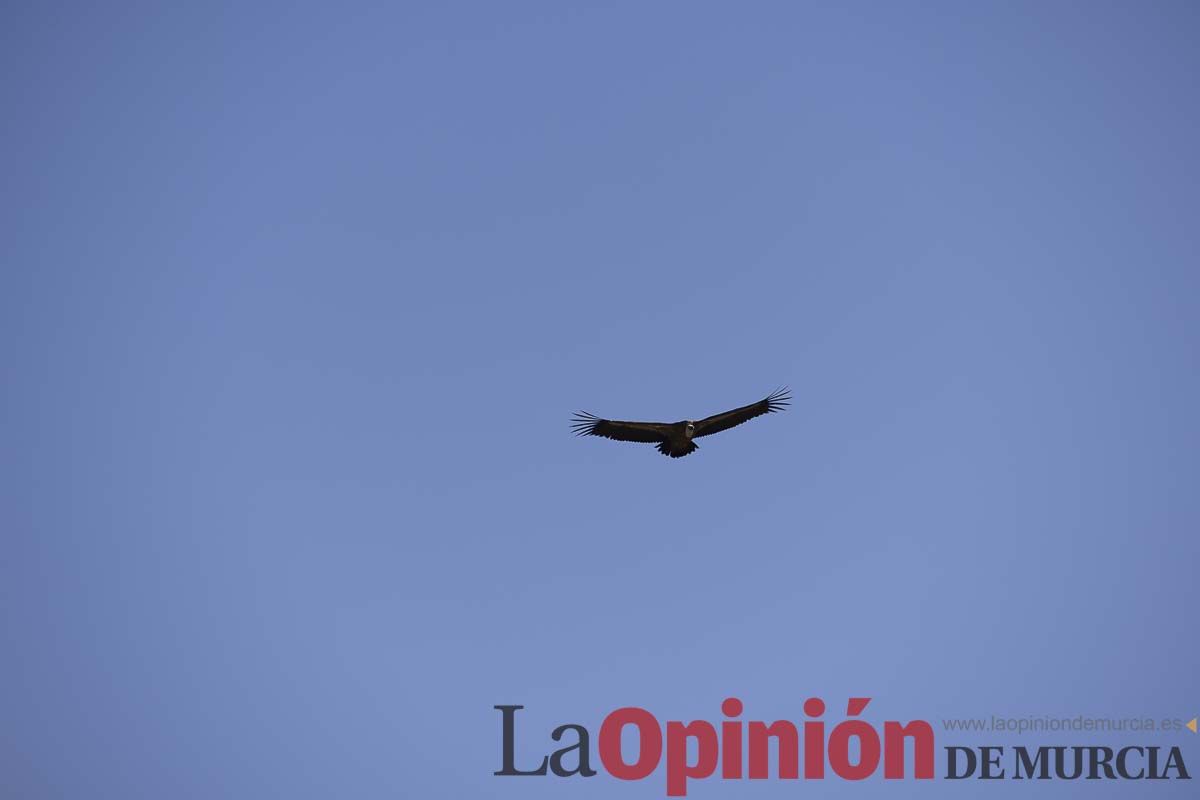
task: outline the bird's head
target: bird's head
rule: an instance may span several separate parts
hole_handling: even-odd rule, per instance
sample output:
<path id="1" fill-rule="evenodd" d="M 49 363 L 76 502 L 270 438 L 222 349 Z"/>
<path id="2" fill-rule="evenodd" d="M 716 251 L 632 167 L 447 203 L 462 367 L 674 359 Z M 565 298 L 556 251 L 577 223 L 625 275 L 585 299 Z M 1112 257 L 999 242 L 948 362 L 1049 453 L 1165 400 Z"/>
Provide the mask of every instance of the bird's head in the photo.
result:
<path id="1" fill-rule="evenodd" d="M 694 422 L 689 420 L 690 421 L 686 421 L 685 433 L 688 438 L 693 438 L 695 426 Z"/>

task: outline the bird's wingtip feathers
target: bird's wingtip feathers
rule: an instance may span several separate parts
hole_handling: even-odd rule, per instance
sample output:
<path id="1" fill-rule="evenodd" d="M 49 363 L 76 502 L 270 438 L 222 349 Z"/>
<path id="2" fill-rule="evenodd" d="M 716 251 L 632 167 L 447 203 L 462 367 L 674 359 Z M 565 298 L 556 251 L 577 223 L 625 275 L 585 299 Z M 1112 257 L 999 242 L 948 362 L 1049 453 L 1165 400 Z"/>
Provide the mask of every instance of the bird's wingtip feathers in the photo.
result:
<path id="1" fill-rule="evenodd" d="M 580 436 L 585 435 L 594 435 L 596 427 L 602 420 L 589 412 L 583 411 L 576 411 L 571 420 L 571 427 L 575 434 Z"/>
<path id="2" fill-rule="evenodd" d="M 791 397 L 790 389 L 785 385 L 773 392 L 766 398 L 768 413 L 770 413 L 784 410 L 790 405 Z"/>

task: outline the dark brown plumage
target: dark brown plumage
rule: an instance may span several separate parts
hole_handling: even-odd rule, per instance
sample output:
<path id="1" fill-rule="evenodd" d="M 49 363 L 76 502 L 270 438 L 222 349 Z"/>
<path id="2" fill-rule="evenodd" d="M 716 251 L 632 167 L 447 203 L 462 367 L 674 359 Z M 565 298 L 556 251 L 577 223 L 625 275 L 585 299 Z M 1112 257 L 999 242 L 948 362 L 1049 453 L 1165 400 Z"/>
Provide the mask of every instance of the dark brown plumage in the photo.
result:
<path id="1" fill-rule="evenodd" d="M 788 389 L 784 388 L 755 403 L 695 421 L 688 420 L 672 423 L 621 421 L 603 419 L 586 412 L 577 412 L 571 425 L 577 435 L 598 436 L 620 441 L 657 444 L 658 451 L 673 458 L 685 456 L 699 448 L 694 439 L 727 430 L 757 416 L 784 410 L 791 400 Z"/>

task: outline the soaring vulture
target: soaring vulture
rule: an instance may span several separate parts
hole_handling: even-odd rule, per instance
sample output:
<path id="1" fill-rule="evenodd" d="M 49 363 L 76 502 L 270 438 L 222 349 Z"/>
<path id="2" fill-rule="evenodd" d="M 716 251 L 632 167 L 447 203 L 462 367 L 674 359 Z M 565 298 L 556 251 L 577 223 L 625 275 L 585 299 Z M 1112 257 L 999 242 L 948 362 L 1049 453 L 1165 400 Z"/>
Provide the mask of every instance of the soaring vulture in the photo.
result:
<path id="1" fill-rule="evenodd" d="M 694 439 L 727 430 L 760 415 L 785 410 L 791 399 L 788 389 L 782 388 L 761 401 L 696 421 L 688 420 L 672 423 L 621 421 L 603 419 L 586 412 L 577 412 L 572 421 L 572 427 L 577 435 L 599 436 L 620 441 L 657 444 L 658 451 L 673 458 L 684 457 L 699 448 Z"/>

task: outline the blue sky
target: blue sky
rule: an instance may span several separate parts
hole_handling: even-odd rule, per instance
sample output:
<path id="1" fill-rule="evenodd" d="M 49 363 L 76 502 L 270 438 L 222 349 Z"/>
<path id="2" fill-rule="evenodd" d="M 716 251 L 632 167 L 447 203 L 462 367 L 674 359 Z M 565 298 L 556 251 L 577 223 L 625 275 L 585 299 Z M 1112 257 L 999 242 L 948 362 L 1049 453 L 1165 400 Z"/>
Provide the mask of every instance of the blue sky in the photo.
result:
<path id="1" fill-rule="evenodd" d="M 664 780 L 499 780 L 499 703 L 523 703 L 521 759 L 547 753 L 549 729 L 639 704 L 664 719 L 717 719 L 724 696 L 742 697 L 748 719 L 800 718 L 803 699 L 872 696 L 872 720 L 1005 715 L 1196 716 L 1200 435 L 1197 42 L 1200 14 L 1191 2 L 954 4 L 470 4 L 34 7 L 0 11 L 0 207 L 1 461 L 4 557 L 0 562 L 0 795 L 29 798 L 663 797 Z M 708 440 L 688 459 L 666 460 L 650 447 L 571 437 L 573 410 L 635 420 L 698 417 L 758 399 L 782 383 L 794 390 L 793 408 Z M 695 783 L 689 796 L 945 796 L 956 784 L 884 784 Z M 1126 796 L 1127 783 L 1039 786 L 1046 796 Z M 1200 756 L 1189 732 L 1128 741 L 1182 746 L 1194 775 Z M 1023 790 L 1004 782 L 971 786 L 985 795 Z M 1183 782 L 1154 786 L 1163 795 L 1188 796 Z"/>

